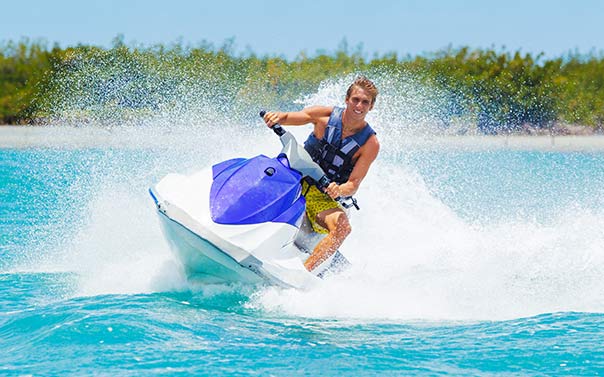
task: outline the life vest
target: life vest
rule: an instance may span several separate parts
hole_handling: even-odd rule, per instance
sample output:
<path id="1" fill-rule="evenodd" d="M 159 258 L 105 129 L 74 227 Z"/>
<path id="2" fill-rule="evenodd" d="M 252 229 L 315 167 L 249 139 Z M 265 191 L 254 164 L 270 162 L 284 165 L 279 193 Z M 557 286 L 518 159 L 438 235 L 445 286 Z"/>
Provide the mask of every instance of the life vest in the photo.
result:
<path id="1" fill-rule="evenodd" d="M 321 140 L 317 139 L 312 132 L 305 142 L 304 147 L 311 156 L 313 160 L 319 165 L 330 180 L 339 184 L 347 182 L 354 167 L 353 157 L 360 147 L 364 145 L 369 138 L 376 133 L 368 124 L 360 131 L 342 140 L 342 117 L 344 108 L 334 107 L 327 124 L 324 136 Z"/>

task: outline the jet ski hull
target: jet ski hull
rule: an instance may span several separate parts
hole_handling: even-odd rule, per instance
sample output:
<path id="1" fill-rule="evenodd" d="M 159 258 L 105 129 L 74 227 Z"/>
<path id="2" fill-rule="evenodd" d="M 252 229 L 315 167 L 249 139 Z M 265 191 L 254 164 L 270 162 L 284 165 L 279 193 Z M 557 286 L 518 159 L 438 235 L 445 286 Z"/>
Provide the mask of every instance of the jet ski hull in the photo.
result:
<path id="1" fill-rule="evenodd" d="M 206 283 L 232 282 L 243 283 L 265 283 L 288 287 L 302 288 L 315 283 L 318 278 L 306 270 L 303 263 L 309 255 L 297 247 L 294 241 L 299 232 L 298 226 L 279 222 L 267 222 L 255 224 L 230 225 L 216 223 L 211 219 L 208 193 L 212 179 L 211 172 L 206 170 L 188 176 L 175 174 L 168 175 L 149 191 L 156 204 L 163 232 L 173 251 L 182 264 L 188 279 Z"/>
<path id="2" fill-rule="evenodd" d="M 240 265 L 236 260 L 207 240 L 194 233 L 182 225 L 160 212 L 159 216 L 163 233 L 173 251 L 182 265 L 187 278 L 196 282 L 211 284 L 233 283 L 256 284 L 267 281 L 263 277 L 249 269 Z"/>

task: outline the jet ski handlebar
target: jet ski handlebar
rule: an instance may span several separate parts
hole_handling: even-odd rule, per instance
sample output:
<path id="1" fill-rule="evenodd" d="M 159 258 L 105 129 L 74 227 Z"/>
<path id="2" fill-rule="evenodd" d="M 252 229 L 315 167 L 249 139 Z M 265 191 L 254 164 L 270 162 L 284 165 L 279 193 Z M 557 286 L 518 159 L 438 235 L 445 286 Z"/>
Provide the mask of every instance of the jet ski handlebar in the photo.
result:
<path id="1" fill-rule="evenodd" d="M 276 123 L 271 128 L 279 137 L 285 134 L 286 132 L 281 126 L 280 124 Z M 266 111 L 265 110 L 261 110 L 259 115 L 260 115 L 263 119 L 266 113 Z"/>
<path id="2" fill-rule="evenodd" d="M 346 209 L 354 207 L 358 210 L 360 209 L 355 198 L 351 196 L 349 197 L 339 197 L 335 199 L 336 201 Z M 323 191 L 328 187 L 331 181 L 327 176 L 323 175 L 317 181 L 318 174 L 312 177 L 316 183 L 319 188 Z M 270 128 L 280 137 L 287 133 L 281 126 L 280 124 L 276 123 Z M 265 117 L 266 111 L 262 110 L 259 114 L 263 119 Z"/>
<path id="3" fill-rule="evenodd" d="M 358 210 L 360 210 L 356 199 L 352 196 L 346 197 L 342 197 L 340 196 L 335 199 L 340 205 L 347 209 L 354 207 Z M 319 181 L 317 182 L 317 186 L 323 191 L 328 187 L 331 181 L 327 176 L 323 175 Z"/>

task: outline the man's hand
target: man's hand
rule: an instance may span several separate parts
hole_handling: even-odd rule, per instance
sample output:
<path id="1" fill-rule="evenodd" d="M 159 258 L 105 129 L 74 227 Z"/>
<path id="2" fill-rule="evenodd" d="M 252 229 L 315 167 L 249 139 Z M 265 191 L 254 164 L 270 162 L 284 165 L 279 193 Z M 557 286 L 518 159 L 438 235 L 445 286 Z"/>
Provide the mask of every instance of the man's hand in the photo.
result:
<path id="1" fill-rule="evenodd" d="M 325 189 L 325 193 L 326 193 L 333 199 L 335 199 L 341 196 L 342 196 L 340 186 L 334 182 L 331 182 Z"/>
<path id="2" fill-rule="evenodd" d="M 280 114 L 277 112 L 266 112 L 263 118 L 268 127 L 271 128 L 276 124 L 279 123 L 280 118 Z"/>

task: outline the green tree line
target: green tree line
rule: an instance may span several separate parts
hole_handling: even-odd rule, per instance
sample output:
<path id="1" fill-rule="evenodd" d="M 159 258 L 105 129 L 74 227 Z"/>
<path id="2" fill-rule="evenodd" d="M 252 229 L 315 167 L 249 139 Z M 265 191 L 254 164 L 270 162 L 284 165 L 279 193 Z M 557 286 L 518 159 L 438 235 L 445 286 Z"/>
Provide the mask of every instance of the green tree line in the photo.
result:
<path id="1" fill-rule="evenodd" d="M 261 101 L 284 108 L 303 93 L 313 93 L 325 79 L 361 72 L 404 72 L 429 86 L 447 94 L 448 102 L 443 107 L 441 117 L 446 125 L 448 119 L 459 116 L 472 116 L 484 133 L 512 132 L 526 126 L 547 128 L 558 122 L 586 125 L 601 130 L 604 126 L 604 56 L 593 53 L 586 55 L 574 54 L 554 59 L 544 59 L 542 55 L 534 55 L 488 49 L 452 48 L 425 55 L 400 57 L 393 53 L 369 58 L 359 49 L 350 52 L 345 45 L 332 53 L 318 52 L 312 56 L 301 53 L 293 60 L 275 56 L 258 56 L 251 52 L 239 55 L 234 52 L 232 41 L 227 41 L 221 46 L 202 44 L 192 47 L 180 44 L 148 46 L 127 46 L 119 36 L 110 49 L 83 45 L 65 48 L 34 41 L 6 42 L 0 45 L 0 124 L 20 124 L 43 123 L 52 113 L 53 107 L 68 108 L 72 112 L 103 108 L 113 111 L 154 111 L 163 105 L 182 106 L 178 102 L 185 81 L 209 90 L 219 87 L 221 91 L 212 93 L 216 105 L 226 107 Z"/>

